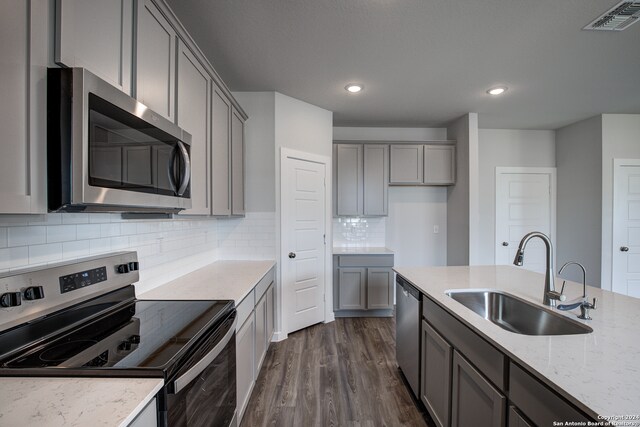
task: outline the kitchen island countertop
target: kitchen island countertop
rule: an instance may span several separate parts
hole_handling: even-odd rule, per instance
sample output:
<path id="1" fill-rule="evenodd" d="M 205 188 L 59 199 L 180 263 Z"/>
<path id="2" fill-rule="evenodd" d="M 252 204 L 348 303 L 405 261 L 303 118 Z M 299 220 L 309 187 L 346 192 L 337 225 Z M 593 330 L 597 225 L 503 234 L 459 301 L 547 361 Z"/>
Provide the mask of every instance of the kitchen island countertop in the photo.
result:
<path id="1" fill-rule="evenodd" d="M 535 304 L 541 306 L 544 284 L 544 275 L 511 266 L 463 266 L 459 267 L 401 267 L 393 269 L 412 283 L 423 293 L 520 364 L 557 392 L 563 395 L 592 417 L 621 415 L 634 416 L 640 415 L 640 368 L 637 361 L 640 350 L 640 299 L 630 297 L 588 286 L 588 298 L 598 297 L 598 309 L 590 311 L 593 320 L 583 321 L 593 329 L 593 333 L 578 335 L 535 336 L 522 335 L 506 331 L 447 296 L 445 292 L 452 289 L 495 289 L 511 293 Z M 582 295 L 582 284 L 567 281 L 565 292 L 569 301 Z M 577 321 L 575 311 L 563 312 L 554 310 Z M 562 279 L 557 279 L 557 289 L 562 285 Z"/>

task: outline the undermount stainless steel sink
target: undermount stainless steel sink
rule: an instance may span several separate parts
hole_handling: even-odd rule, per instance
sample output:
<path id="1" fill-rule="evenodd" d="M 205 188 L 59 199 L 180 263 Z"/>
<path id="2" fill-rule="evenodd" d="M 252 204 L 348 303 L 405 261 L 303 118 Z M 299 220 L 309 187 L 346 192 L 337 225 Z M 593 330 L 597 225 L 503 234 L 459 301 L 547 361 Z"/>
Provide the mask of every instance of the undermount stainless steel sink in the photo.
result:
<path id="1" fill-rule="evenodd" d="M 515 333 L 527 335 L 567 335 L 592 333 L 593 329 L 584 324 L 528 302 L 511 294 L 490 290 L 452 290 L 445 293 L 450 297 L 501 328 Z"/>

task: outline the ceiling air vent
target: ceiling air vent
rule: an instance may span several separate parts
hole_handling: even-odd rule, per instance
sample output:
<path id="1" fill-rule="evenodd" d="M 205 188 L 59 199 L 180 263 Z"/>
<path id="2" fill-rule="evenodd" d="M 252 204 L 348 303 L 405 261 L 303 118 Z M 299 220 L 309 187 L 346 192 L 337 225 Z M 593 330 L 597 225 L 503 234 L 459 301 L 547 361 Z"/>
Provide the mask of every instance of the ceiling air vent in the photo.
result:
<path id="1" fill-rule="evenodd" d="M 583 29 L 588 30 L 613 31 L 621 31 L 627 28 L 634 23 L 640 21 L 640 1 L 622 1 L 605 13 L 597 18 Z"/>

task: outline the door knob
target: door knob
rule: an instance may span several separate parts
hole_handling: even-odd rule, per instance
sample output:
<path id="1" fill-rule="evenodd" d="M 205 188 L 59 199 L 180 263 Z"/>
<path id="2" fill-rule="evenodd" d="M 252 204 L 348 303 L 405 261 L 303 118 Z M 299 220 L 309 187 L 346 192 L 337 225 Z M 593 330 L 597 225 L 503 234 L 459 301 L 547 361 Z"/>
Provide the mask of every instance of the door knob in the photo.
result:
<path id="1" fill-rule="evenodd" d="M 294 252 L 290 252 L 288 255 L 288 257 L 292 259 L 295 258 L 296 258 L 296 254 Z"/>
<path id="2" fill-rule="evenodd" d="M 505 247 L 509 246 L 509 243 L 505 241 L 503 243 L 502 241 L 502 246 L 506 246 Z"/>
<path id="3" fill-rule="evenodd" d="M 620 251 L 623 252 L 628 252 L 629 250 L 629 248 L 625 246 L 621 246 L 623 247 L 620 247 Z"/>

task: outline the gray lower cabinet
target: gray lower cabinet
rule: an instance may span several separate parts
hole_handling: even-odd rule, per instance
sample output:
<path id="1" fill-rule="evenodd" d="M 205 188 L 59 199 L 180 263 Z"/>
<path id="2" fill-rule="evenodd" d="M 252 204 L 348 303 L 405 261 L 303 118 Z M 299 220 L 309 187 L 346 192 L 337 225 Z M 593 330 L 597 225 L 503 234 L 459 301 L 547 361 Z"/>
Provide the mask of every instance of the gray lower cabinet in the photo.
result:
<path id="1" fill-rule="evenodd" d="M 265 293 L 255 307 L 255 357 L 256 379 L 266 353 L 267 347 L 268 344 L 267 339 L 267 296 Z"/>
<path id="2" fill-rule="evenodd" d="M 336 216 L 388 216 L 388 178 L 389 146 L 384 144 L 341 144 L 334 144 L 333 154 L 334 182 L 334 203 Z"/>
<path id="3" fill-rule="evenodd" d="M 452 366 L 451 421 L 451 427 L 500 427 L 505 426 L 506 420 L 505 412 L 507 399 L 463 357 L 458 352 L 454 350 Z"/>
<path id="4" fill-rule="evenodd" d="M 240 420 L 248 403 L 255 380 L 254 372 L 255 354 L 255 319 L 253 315 L 250 315 L 236 332 L 236 377 L 237 397 L 238 419 Z"/>
<path id="5" fill-rule="evenodd" d="M 158 415 L 156 398 L 153 398 L 145 407 L 134 419 L 131 423 L 128 424 L 128 427 L 157 427 L 157 419 Z"/>
<path id="6" fill-rule="evenodd" d="M 535 426 L 551 426 L 558 421 L 582 422 L 593 421 L 563 397 L 544 384 L 530 373 L 512 361 L 489 341 L 475 332 L 430 298 L 423 294 L 422 299 L 421 356 L 421 374 L 420 397 L 437 426 L 511 426 L 516 427 Z"/>
<path id="7" fill-rule="evenodd" d="M 420 392 L 420 397 L 422 401 L 436 425 L 440 427 L 449 427 L 450 410 L 451 380 L 453 348 L 426 322 L 422 320 L 422 354 Z"/>
<path id="8" fill-rule="evenodd" d="M 366 291 L 366 268 L 338 268 L 339 283 L 338 290 L 338 309 L 343 310 L 363 310 L 367 308 L 365 299 Z"/>
<path id="9" fill-rule="evenodd" d="M 394 274 L 392 269 L 394 256 L 390 254 L 383 255 L 334 255 L 334 310 L 337 316 L 360 311 L 365 312 L 369 315 L 376 311 L 381 315 L 391 315 L 394 303 Z"/>
<path id="10" fill-rule="evenodd" d="M 268 289 L 266 295 L 266 309 L 267 313 L 266 324 L 266 329 L 267 343 L 271 342 L 274 333 L 275 327 L 275 296 L 274 285 L 272 284 Z"/>
<path id="11" fill-rule="evenodd" d="M 534 425 L 528 422 L 520 412 L 515 406 L 510 406 L 508 412 L 508 427 L 534 427 Z"/>

